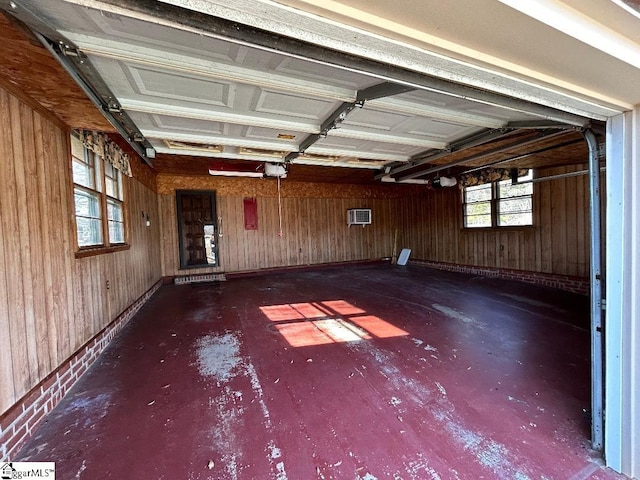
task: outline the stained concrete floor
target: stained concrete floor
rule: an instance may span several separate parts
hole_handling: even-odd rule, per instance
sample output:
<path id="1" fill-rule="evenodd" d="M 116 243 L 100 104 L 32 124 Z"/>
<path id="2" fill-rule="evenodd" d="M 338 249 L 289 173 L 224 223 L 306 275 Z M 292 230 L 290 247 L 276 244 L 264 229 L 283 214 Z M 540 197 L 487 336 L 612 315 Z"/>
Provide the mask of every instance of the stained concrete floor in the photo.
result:
<path id="1" fill-rule="evenodd" d="M 47 419 L 16 460 L 54 461 L 60 479 L 470 479 L 623 479 L 604 467 L 589 446 L 589 428 L 583 410 L 589 407 L 590 366 L 587 298 L 529 285 L 413 267 L 400 267 L 378 264 L 240 278 L 208 285 L 163 286 L 122 332 Z"/>

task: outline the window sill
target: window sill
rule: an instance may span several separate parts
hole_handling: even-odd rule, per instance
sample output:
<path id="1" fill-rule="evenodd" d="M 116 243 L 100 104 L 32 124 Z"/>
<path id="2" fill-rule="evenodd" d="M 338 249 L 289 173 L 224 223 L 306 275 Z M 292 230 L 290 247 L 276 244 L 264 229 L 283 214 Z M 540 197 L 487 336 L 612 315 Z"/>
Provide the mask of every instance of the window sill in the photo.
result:
<path id="1" fill-rule="evenodd" d="M 220 267 L 220 265 L 214 264 L 194 264 L 192 265 L 180 265 L 179 270 L 179 271 L 183 270 L 204 269 L 210 268 L 215 269 Z"/>
<path id="2" fill-rule="evenodd" d="M 103 246 L 89 247 L 82 248 L 75 253 L 75 258 L 83 258 L 112 253 L 129 250 L 131 246 L 128 244 L 120 244 L 107 247 Z"/>
<path id="3" fill-rule="evenodd" d="M 492 231 L 496 232 L 503 231 L 520 231 L 533 230 L 537 227 L 534 225 L 524 225 L 522 226 L 511 226 L 489 227 L 478 227 L 474 228 L 472 227 L 462 227 L 461 230 L 463 232 L 485 232 Z"/>

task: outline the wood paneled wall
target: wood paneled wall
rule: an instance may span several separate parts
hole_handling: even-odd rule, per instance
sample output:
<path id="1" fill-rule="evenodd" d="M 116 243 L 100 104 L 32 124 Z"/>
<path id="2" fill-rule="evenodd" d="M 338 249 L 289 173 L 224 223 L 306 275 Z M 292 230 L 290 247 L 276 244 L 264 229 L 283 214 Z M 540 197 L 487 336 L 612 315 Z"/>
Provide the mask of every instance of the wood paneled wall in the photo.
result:
<path id="1" fill-rule="evenodd" d="M 590 247 L 589 175 L 581 175 L 537 184 L 535 211 L 539 214 L 536 218 L 537 224 L 536 248 L 539 252 L 539 258 L 536 263 L 536 269 L 540 271 L 586 277 L 589 275 Z M 565 167 L 541 170 L 537 176 L 550 176 L 588 169 L 588 164 L 572 167 Z M 602 204 L 601 206 L 603 218 L 605 213 L 605 180 L 602 174 L 601 179 Z"/>
<path id="2" fill-rule="evenodd" d="M 223 178 L 158 175 L 157 181 L 159 192 L 159 210 L 162 216 L 163 275 L 168 276 L 220 272 L 252 271 L 257 269 L 385 258 L 392 255 L 394 230 L 400 225 L 395 206 L 398 198 L 418 190 L 414 186 L 340 185 L 321 183 L 298 183 L 285 180 L 281 181 L 282 211 L 282 236 L 279 235 L 277 184 L 274 179 Z M 211 268 L 179 270 L 179 261 L 175 189 L 215 190 L 217 199 L 217 215 L 222 218 L 222 237 L 220 241 L 220 267 Z M 258 198 L 258 230 L 244 230 L 243 201 L 245 197 Z M 347 211 L 351 208 L 372 208 L 372 226 L 347 226 Z"/>
<path id="3" fill-rule="evenodd" d="M 220 267 L 212 268 L 179 270 L 179 259 L 175 195 L 159 195 L 159 209 L 162 213 L 163 275 L 168 276 L 224 271 L 229 272 L 250 271 L 267 268 L 374 259 L 390 257 L 392 252 L 394 216 L 391 199 L 364 199 L 287 197 L 282 199 L 282 236 L 279 235 L 278 199 L 271 197 L 258 197 L 258 230 L 245 230 L 243 216 L 243 196 L 217 196 L 217 213 L 222 219 L 222 237 L 219 241 Z M 372 225 L 348 227 L 346 211 L 351 208 L 372 208 Z"/>
<path id="4" fill-rule="evenodd" d="M 427 260 L 478 266 L 514 269 L 586 277 L 589 272 L 589 212 L 588 177 L 583 175 L 534 184 L 534 227 L 521 228 L 487 229 L 463 229 L 461 195 L 458 189 L 442 189 L 404 198 L 399 201 L 403 227 L 400 235 L 402 246 L 412 248 L 412 257 Z M 586 166 L 540 169 L 535 174 L 540 177 L 584 170 Z"/>
<path id="5" fill-rule="evenodd" d="M 157 220 L 147 228 L 141 217 L 141 211 L 149 212 L 151 218 L 158 219 L 157 194 L 133 179 L 126 179 L 131 246 L 129 250 L 79 259 L 75 259 L 73 222 L 69 213 L 73 208 L 69 145 L 69 132 L 45 112 L 38 111 L 0 86 L 0 241 L 0 414 L 4 412 L 154 284 L 161 276 L 160 259 L 159 224 Z M 112 288 L 105 287 L 108 279 Z"/>
<path id="6" fill-rule="evenodd" d="M 206 175 L 173 175 L 159 174 L 156 179 L 157 191 L 161 194 L 174 194 L 176 190 L 215 190 L 219 196 L 243 195 L 249 197 L 277 197 L 278 193 L 276 178 L 261 179 L 242 177 L 218 177 Z M 343 184 L 300 182 L 283 179 L 281 183 L 281 197 L 326 198 L 330 199 L 341 198 L 398 198 L 423 191 L 425 186 L 411 185 L 379 184 Z"/>
<path id="7" fill-rule="evenodd" d="M 231 272 L 277 267 L 390 257 L 392 253 L 394 232 L 398 230 L 398 252 L 402 247 L 412 248 L 412 258 L 467 265 L 503 268 L 587 277 L 589 269 L 589 242 L 588 177 L 584 175 L 534 184 L 534 227 L 521 228 L 483 229 L 479 230 L 463 229 L 461 198 L 459 189 L 426 190 L 401 186 L 391 190 L 373 186 L 310 184 L 293 184 L 283 180 L 283 237 L 278 237 L 278 208 L 274 182 L 251 179 L 222 179 L 158 176 L 159 209 L 162 213 L 163 275 L 170 276 L 190 273 Z M 179 270 L 178 246 L 174 188 L 217 190 L 218 215 L 222 217 L 223 237 L 220 244 L 220 268 Z M 244 231 L 242 201 L 244 196 L 258 197 L 259 227 L 257 231 Z M 346 227 L 346 209 L 361 207 L 373 209 L 373 225 L 364 227 Z M 537 176 L 549 176 L 587 168 L 581 165 L 573 167 L 550 168 L 537 171 Z"/>

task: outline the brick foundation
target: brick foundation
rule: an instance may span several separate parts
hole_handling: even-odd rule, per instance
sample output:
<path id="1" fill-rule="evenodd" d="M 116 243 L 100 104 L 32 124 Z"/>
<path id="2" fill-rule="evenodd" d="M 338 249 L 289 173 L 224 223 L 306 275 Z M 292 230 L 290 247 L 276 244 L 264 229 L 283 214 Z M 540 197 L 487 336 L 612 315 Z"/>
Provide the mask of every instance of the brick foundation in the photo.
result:
<path id="1" fill-rule="evenodd" d="M 485 276 L 494 277 L 503 279 L 520 281 L 545 286 L 583 295 L 589 295 L 590 291 L 590 283 L 588 278 L 528 271 L 507 269 L 491 267 L 482 267 L 429 261 L 425 260 L 411 260 L 409 264 L 419 265 L 442 270 Z"/>
<path id="2" fill-rule="evenodd" d="M 88 369 L 116 335 L 160 287 L 163 281 L 159 281 L 123 312 L 113 321 L 64 362 L 0 417 L 0 463 L 8 461 L 14 456 L 38 427 L 44 418 L 59 402 L 77 381 Z"/>

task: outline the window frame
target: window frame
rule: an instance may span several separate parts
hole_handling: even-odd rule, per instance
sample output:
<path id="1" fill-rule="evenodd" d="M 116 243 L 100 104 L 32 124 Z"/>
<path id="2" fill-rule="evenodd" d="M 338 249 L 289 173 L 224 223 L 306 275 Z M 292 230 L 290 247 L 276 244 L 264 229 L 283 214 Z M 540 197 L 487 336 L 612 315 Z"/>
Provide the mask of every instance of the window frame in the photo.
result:
<path id="1" fill-rule="evenodd" d="M 127 195 L 127 183 L 122 172 L 106 162 L 104 158 L 87 148 L 75 132 L 71 132 L 69 139 L 69 150 L 72 192 L 71 209 L 73 221 L 73 232 L 76 258 L 80 258 L 130 249 L 129 236 L 130 232 L 128 220 Z M 100 243 L 85 245 L 80 245 L 75 195 L 78 190 L 98 198 L 100 217 L 100 231 L 101 239 Z M 119 205 L 121 216 L 116 222 L 122 226 L 122 242 L 111 240 L 110 226 L 112 222 L 109 218 L 109 202 Z M 77 160 L 90 166 L 90 173 L 93 177 L 92 187 L 80 183 L 76 183 L 74 172 L 74 164 Z M 75 140 L 83 149 L 84 158 L 80 159 L 74 152 L 73 144 Z M 107 194 L 107 181 L 115 182 L 117 190 L 114 196 Z M 114 173 L 115 177 L 106 174 L 109 166 Z M 87 161 L 90 157 L 92 162 Z"/>
<path id="2" fill-rule="evenodd" d="M 494 196 L 493 182 L 485 184 L 478 185 L 462 188 L 463 227 L 466 229 L 471 229 L 492 228 L 494 221 Z M 472 205 L 482 205 L 487 203 L 489 206 L 489 213 L 485 214 L 467 215 L 467 206 Z M 489 198 L 470 202 L 468 200 L 468 193 L 472 188 L 474 192 L 477 191 L 489 189 Z M 470 216 L 476 217 L 477 216 L 485 216 L 489 214 L 489 225 L 473 226 L 468 226 L 467 219 Z"/>
<path id="3" fill-rule="evenodd" d="M 496 182 L 496 226 L 500 228 L 513 227 L 529 227 L 534 225 L 533 208 L 534 185 L 531 181 L 533 178 L 533 169 L 529 169 L 529 173 L 524 177 L 518 179 L 528 182 L 520 185 L 514 185 L 511 180 L 505 180 Z M 518 225 L 510 224 L 500 224 L 502 215 L 525 214 L 528 213 L 531 215 L 531 219 L 530 223 Z M 524 199 L 529 199 L 531 207 L 530 210 L 523 210 L 511 212 L 508 211 L 502 207 L 504 203 Z M 531 189 L 530 193 L 517 195 L 502 194 L 502 188 L 506 186 L 506 191 L 508 192 L 510 188 L 516 188 L 530 185 Z"/>
<path id="4" fill-rule="evenodd" d="M 529 182 L 531 186 L 531 194 L 512 196 L 501 196 L 500 188 L 501 184 L 506 185 L 506 182 L 511 182 L 511 180 L 498 180 L 482 184 L 462 188 L 462 227 L 464 230 L 471 231 L 497 229 L 503 230 L 508 229 L 523 229 L 535 227 L 535 198 L 535 183 Z M 520 225 L 500 225 L 500 207 L 502 202 L 514 199 L 522 199 L 524 198 L 530 198 L 531 204 L 531 223 Z M 490 225 L 476 226 L 469 226 L 467 222 L 467 206 L 471 204 L 479 204 L 486 203 L 490 205 L 490 212 L 489 212 L 491 223 Z M 473 202 L 467 202 L 467 196 L 468 190 L 476 187 L 491 188 L 490 199 Z M 526 180 L 532 180 L 535 178 L 533 169 L 529 169 L 531 178 Z"/>

